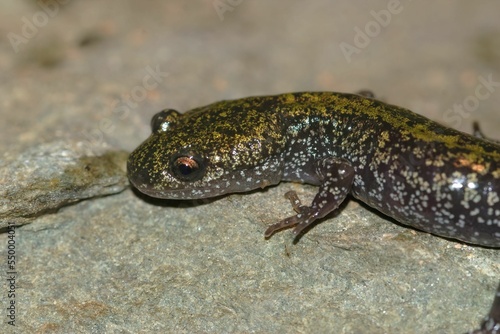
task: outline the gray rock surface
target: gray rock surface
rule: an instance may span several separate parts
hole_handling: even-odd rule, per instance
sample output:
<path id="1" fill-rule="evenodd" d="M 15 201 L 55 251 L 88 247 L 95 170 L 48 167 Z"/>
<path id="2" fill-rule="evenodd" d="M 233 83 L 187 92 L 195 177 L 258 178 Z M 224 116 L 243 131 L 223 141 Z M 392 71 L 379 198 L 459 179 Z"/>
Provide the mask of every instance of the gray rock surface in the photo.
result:
<path id="1" fill-rule="evenodd" d="M 306 185 L 287 183 L 261 191 L 196 202 L 156 201 L 124 189 L 123 151 L 130 151 L 149 135 L 149 118 L 163 107 L 185 110 L 222 99 L 290 91 L 327 90 L 351 92 L 371 88 L 380 99 L 402 106 L 460 130 L 470 132 L 473 119 L 479 121 L 485 133 L 500 140 L 500 90 L 498 84 L 490 84 L 487 96 L 476 97 L 477 88 L 486 81 L 500 82 L 500 3 L 496 0 L 423 2 L 396 1 L 240 1 L 218 0 L 196 1 L 1 1 L 0 85 L 0 214 L 3 224 L 32 223 L 0 233 L 2 280 L 6 281 L 15 270 L 15 298 L 9 297 L 10 283 L 3 285 L 0 333 L 143 333 L 171 332 L 254 333 L 282 332 L 301 333 L 460 333 L 477 326 L 489 309 L 500 274 L 499 250 L 468 246 L 406 228 L 352 200 L 336 215 L 330 216 L 294 244 L 290 231 L 284 231 L 267 240 L 262 237 L 266 226 L 293 213 L 283 194 L 294 189 L 304 201 L 313 199 L 316 189 Z M 16 327 L 10 326 L 7 309 L 13 299 L 16 304 Z M 6 258 L 14 239 L 16 263 L 10 268 Z M 97 173 L 89 176 L 85 166 L 95 166 Z"/>
<path id="2" fill-rule="evenodd" d="M 118 193 L 124 190 L 128 185 L 126 174 L 126 160 L 129 154 L 124 151 L 111 152 L 98 156 L 85 156 L 77 153 L 78 148 L 61 142 L 52 142 L 34 146 L 23 152 L 13 155 L 8 152 L 4 154 L 0 168 L 0 228 L 5 228 L 13 223 L 17 226 L 28 223 L 45 214 L 56 212 L 60 208 L 85 199 Z"/>

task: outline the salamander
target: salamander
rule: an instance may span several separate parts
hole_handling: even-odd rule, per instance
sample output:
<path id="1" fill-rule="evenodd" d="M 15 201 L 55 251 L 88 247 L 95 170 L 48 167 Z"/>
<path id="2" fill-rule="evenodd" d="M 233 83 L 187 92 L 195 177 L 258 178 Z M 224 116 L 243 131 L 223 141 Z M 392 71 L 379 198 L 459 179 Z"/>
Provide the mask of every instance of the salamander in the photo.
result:
<path id="1" fill-rule="evenodd" d="M 270 226 L 264 234 L 267 238 L 283 228 L 293 227 L 296 235 L 302 232 L 314 222 L 333 211 L 350 195 L 403 224 L 440 236 L 476 245 L 500 248 L 500 144 L 483 137 L 477 129 L 474 136 L 443 126 L 409 110 L 379 101 L 366 94 L 355 94 L 324 92 L 304 92 L 265 96 L 259 96 L 218 102 L 191 110 L 183 114 L 171 109 L 162 110 L 151 121 L 152 135 L 130 154 L 127 167 L 130 181 L 138 190 L 152 197 L 175 199 L 199 199 L 237 192 L 244 192 L 277 184 L 282 181 L 302 182 L 318 186 L 319 190 L 310 205 L 303 205 L 294 192 L 286 194 L 296 214 Z M 492 312 L 496 326 L 500 321 L 497 311 Z"/>

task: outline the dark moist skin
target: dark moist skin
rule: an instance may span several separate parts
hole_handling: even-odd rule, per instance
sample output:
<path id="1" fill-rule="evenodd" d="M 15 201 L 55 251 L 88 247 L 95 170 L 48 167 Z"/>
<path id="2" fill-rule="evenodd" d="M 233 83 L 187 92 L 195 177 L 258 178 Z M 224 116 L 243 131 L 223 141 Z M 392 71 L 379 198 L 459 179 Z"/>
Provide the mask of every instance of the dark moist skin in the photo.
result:
<path id="1" fill-rule="evenodd" d="M 180 114 L 174 110 L 165 110 L 152 117 L 152 135 L 131 154 L 128 161 L 128 173 L 131 183 L 140 191 L 152 197 L 175 199 L 198 199 L 262 188 L 284 181 L 296 181 L 319 186 L 319 191 L 310 206 L 302 205 L 294 191 L 287 194 L 297 214 L 270 226 L 265 233 L 266 238 L 282 229 L 294 226 L 294 233 L 298 234 L 315 221 L 338 208 L 348 194 L 402 223 L 427 232 L 477 245 L 500 248 L 500 145 L 486 138 L 477 130 L 473 136 L 442 126 L 409 110 L 372 99 L 368 92 L 362 95 L 324 92 L 308 92 L 255 97 L 218 102 Z M 500 313 L 492 309 L 491 321 L 498 326 Z"/>

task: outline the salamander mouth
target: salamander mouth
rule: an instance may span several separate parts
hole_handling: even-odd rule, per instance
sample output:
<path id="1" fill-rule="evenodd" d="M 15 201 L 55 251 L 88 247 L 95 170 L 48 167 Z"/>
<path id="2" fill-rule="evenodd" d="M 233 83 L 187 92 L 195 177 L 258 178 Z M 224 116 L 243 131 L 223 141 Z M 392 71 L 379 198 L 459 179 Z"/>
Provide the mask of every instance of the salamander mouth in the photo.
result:
<path id="1" fill-rule="evenodd" d="M 145 195 L 156 198 L 167 199 L 181 199 L 185 200 L 207 198 L 222 195 L 227 192 L 217 189 L 208 185 L 204 187 L 176 188 L 169 188 L 161 185 L 161 182 L 155 182 L 151 180 L 148 171 L 142 170 L 136 171 L 132 173 L 129 172 L 129 180 L 132 186 Z"/>
<path id="2" fill-rule="evenodd" d="M 131 180 L 132 185 L 138 190 L 142 193 L 148 196 L 161 199 L 188 200 L 207 198 L 218 196 L 224 194 L 224 192 L 217 192 L 210 188 L 202 188 L 180 189 L 156 189 L 146 184 L 136 184 Z"/>

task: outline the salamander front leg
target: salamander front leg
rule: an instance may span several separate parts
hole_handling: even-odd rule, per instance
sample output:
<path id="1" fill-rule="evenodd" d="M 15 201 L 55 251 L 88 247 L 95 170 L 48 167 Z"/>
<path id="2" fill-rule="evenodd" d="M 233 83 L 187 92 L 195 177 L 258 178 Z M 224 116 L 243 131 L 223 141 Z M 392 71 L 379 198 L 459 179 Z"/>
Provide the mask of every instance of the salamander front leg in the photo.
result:
<path id="1" fill-rule="evenodd" d="M 353 167 L 347 160 L 338 158 L 327 158 L 316 162 L 316 174 L 321 183 L 319 190 L 310 206 L 303 206 L 296 193 L 292 191 L 285 195 L 291 202 L 292 206 L 297 213 L 297 215 L 289 217 L 279 222 L 268 227 L 265 233 L 266 238 L 270 237 L 279 230 L 295 226 L 293 232 L 296 236 L 316 220 L 321 218 L 339 207 L 351 190 L 355 172 Z"/>

